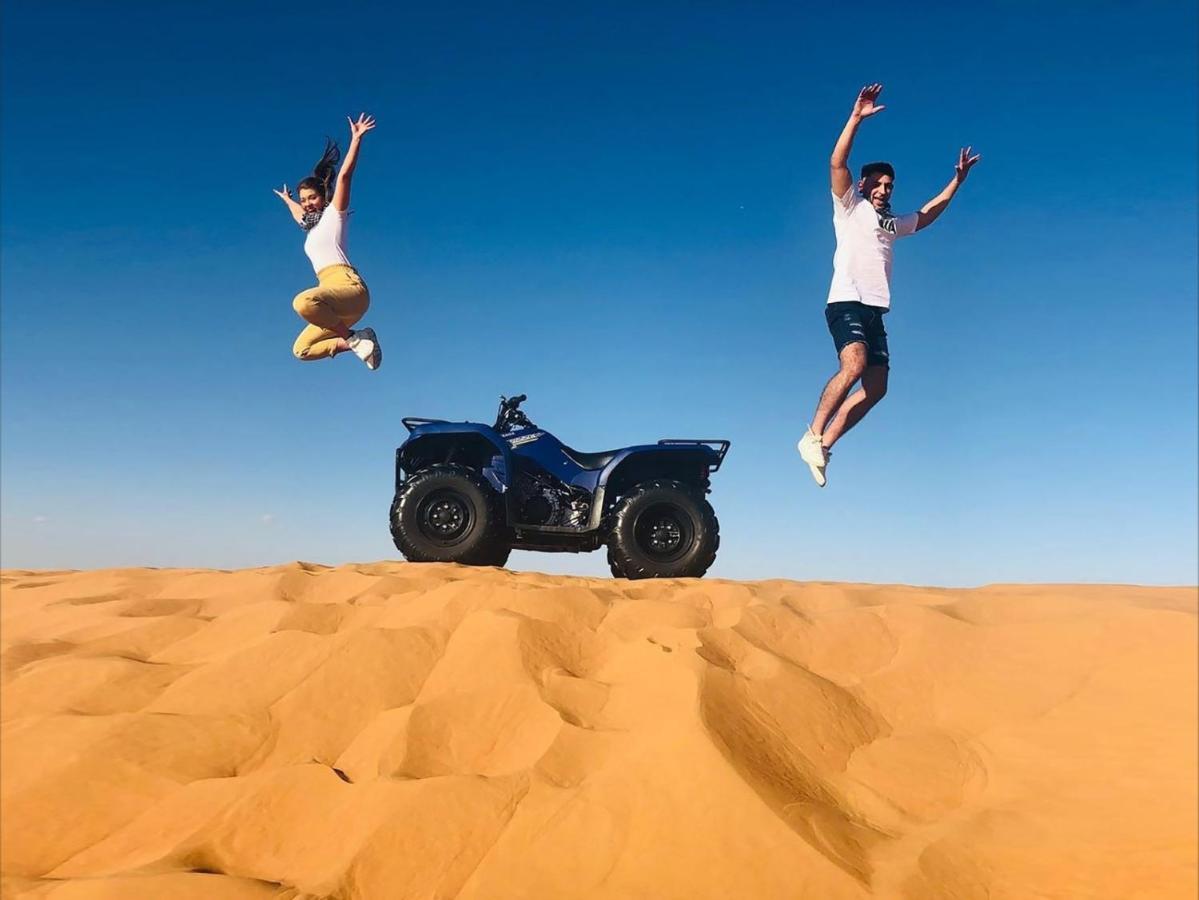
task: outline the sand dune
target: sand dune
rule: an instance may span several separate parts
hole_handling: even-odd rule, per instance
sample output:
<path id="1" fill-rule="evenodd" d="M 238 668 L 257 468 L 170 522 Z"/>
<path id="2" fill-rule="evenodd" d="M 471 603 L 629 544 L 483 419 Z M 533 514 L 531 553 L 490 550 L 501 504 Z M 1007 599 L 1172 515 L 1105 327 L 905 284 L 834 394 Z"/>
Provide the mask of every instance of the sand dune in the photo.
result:
<path id="1" fill-rule="evenodd" d="M 321 898 L 507 900 L 630 898 L 955 898 L 1193 898 L 1196 894 L 1197 590 L 1075 586 L 997 586 L 974 590 L 766 582 L 627 582 L 390 563 L 331 568 L 299 563 L 250 571 L 148 570 L 4 572 L 0 617 L 0 846 L 5 898 Z"/>

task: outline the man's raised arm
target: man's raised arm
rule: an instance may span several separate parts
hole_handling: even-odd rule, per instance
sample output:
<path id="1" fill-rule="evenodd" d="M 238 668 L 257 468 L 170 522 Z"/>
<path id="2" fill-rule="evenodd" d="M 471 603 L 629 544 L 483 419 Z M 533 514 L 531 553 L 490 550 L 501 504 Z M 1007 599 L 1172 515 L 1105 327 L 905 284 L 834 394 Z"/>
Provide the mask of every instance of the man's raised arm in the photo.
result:
<path id="1" fill-rule="evenodd" d="M 940 193 L 925 204 L 919 211 L 916 229 L 918 231 L 930 225 L 947 207 L 958 189 L 965 181 L 970 169 L 981 159 L 981 154 L 970 156 L 972 147 L 966 147 L 960 151 L 959 160 L 955 168 L 955 174 L 949 183 Z"/>
<path id="2" fill-rule="evenodd" d="M 833 194 L 839 198 L 843 197 L 853 184 L 853 178 L 848 166 L 848 160 L 853 140 L 861 121 L 883 110 L 886 106 L 875 103 L 882 90 L 882 84 L 876 83 L 862 88 L 855 102 L 853 110 L 836 143 L 830 158 L 830 183 Z"/>

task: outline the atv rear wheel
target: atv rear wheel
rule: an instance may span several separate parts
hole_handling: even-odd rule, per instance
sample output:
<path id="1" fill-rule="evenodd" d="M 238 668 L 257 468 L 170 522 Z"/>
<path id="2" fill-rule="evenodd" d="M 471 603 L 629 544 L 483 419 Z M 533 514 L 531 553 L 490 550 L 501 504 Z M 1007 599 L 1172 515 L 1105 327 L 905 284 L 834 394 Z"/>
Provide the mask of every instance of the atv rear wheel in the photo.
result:
<path id="1" fill-rule="evenodd" d="M 390 525 L 394 543 L 407 560 L 414 562 L 455 562 L 470 565 L 504 565 L 510 550 L 500 520 L 498 498 L 488 485 L 471 470 L 455 465 L 435 465 L 414 474 L 400 488 L 391 506 Z"/>
<path id="2" fill-rule="evenodd" d="M 719 524 L 712 507 L 698 490 L 674 480 L 653 480 L 637 485 L 616 507 L 608 540 L 609 565 L 614 576 L 635 579 L 655 577 L 701 577 L 714 561 L 719 543 Z"/>

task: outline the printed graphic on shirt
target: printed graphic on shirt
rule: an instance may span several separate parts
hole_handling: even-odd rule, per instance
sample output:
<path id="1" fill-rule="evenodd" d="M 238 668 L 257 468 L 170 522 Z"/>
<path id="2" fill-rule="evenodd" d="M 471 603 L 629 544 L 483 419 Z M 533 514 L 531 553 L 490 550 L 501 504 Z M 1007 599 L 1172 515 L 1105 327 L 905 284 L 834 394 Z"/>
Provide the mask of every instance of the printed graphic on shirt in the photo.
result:
<path id="1" fill-rule="evenodd" d="M 892 212 L 890 206 L 886 206 L 876 210 L 879 225 L 883 230 L 892 234 L 896 234 L 896 222 L 897 218 Z"/>

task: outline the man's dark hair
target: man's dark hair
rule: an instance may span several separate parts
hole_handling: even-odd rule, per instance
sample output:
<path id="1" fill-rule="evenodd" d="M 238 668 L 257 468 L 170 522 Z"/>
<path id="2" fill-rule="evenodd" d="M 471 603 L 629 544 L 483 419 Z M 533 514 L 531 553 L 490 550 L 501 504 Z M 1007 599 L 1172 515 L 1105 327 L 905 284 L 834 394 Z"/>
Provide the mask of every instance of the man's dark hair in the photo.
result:
<path id="1" fill-rule="evenodd" d="M 889 162 L 873 162 L 863 165 L 861 169 L 860 178 L 864 179 L 875 174 L 886 175 L 894 179 L 895 175 L 893 167 Z"/>

